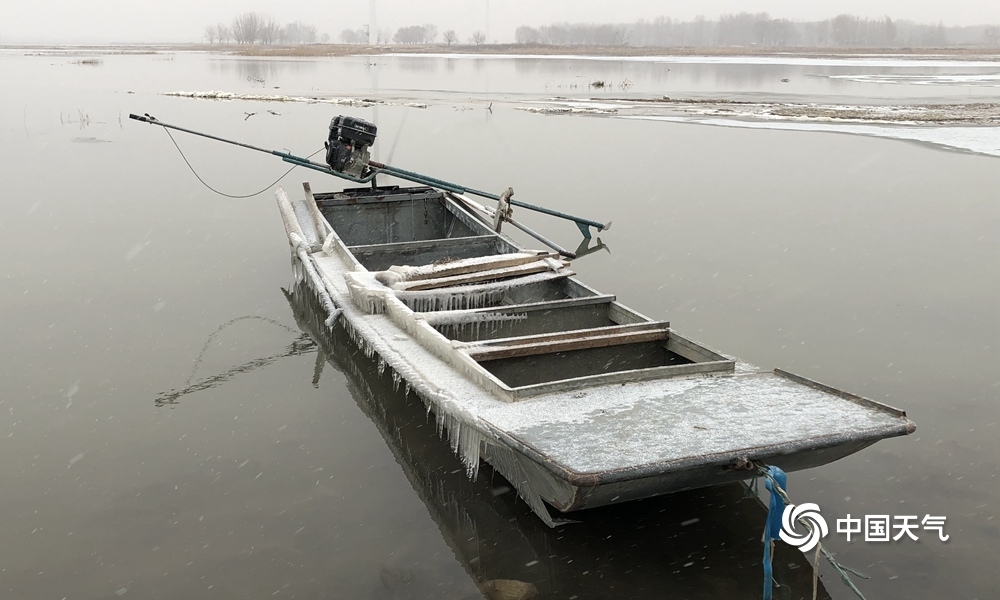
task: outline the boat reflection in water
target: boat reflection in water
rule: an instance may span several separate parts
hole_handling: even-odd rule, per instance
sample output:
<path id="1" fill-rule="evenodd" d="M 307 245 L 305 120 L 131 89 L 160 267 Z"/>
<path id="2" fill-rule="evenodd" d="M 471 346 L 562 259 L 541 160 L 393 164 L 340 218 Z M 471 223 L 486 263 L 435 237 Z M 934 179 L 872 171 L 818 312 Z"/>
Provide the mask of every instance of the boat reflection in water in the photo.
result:
<path id="1" fill-rule="evenodd" d="M 761 536 L 767 509 L 742 483 L 721 486 L 573 513 L 581 521 L 550 529 L 520 500 L 510 485 L 484 462 L 475 482 L 466 477 L 466 469 L 439 435 L 422 402 L 386 369 L 380 373 L 376 360 L 366 357 L 339 326 L 331 333 L 323 323 L 323 313 L 309 289 L 299 288 L 286 294 L 299 326 L 314 339 L 318 353 L 313 383 L 317 383 L 326 362 L 344 373 L 356 405 L 373 421 L 445 539 L 485 597 L 495 600 L 622 598 L 761 598 L 763 577 Z M 812 566 L 801 552 L 778 542 L 774 560 L 775 598 L 813 598 Z M 820 583 L 819 598 L 830 598 Z"/>

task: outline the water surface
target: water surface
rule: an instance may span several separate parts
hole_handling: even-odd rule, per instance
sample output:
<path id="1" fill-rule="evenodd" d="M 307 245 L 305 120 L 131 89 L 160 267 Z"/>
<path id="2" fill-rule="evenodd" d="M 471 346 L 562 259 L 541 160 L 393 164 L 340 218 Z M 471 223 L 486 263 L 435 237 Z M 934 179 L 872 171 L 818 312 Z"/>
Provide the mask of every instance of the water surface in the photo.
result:
<path id="1" fill-rule="evenodd" d="M 862 514 L 946 514 L 950 540 L 873 544 L 832 535 L 825 541 L 841 560 L 872 575 L 860 584 L 870 599 L 935 596 L 992 597 L 1000 586 L 992 552 L 997 542 L 997 461 L 1000 216 L 998 159 L 916 143 L 831 132 L 711 127 L 695 123 L 621 119 L 611 115 L 535 115 L 515 108 L 552 97 L 655 96 L 747 97 L 856 104 L 995 101 L 996 88 L 986 85 L 913 85 L 874 78 L 996 73 L 990 65 L 776 64 L 407 57 L 253 60 L 204 54 L 103 56 L 97 65 L 79 64 L 79 57 L 3 51 L 0 70 L 11 84 L 0 102 L 4 217 L 0 219 L 1 409 L 6 417 L 0 448 L 4 506 L 0 519 L 0 589 L 10 598 L 204 597 L 471 598 L 495 593 L 497 579 L 531 583 L 544 597 L 758 597 L 761 508 L 732 490 L 700 492 L 600 511 L 578 525 L 551 532 L 539 526 L 501 479 L 462 480 L 460 464 L 391 383 L 305 338 L 281 289 L 292 281 L 284 233 L 270 194 L 241 200 L 218 197 L 195 179 L 163 131 L 127 120 L 130 111 L 268 147 L 308 154 L 320 149 L 332 115 L 353 114 L 379 123 L 378 157 L 396 165 L 496 191 L 512 185 L 520 199 L 615 223 L 601 239 L 610 247 L 573 263 L 583 281 L 713 347 L 766 367 L 780 367 L 905 409 L 919 427 L 914 436 L 886 441 L 835 464 L 790 476 L 790 494 L 799 502 L 819 502 L 828 520 Z M 236 196 L 264 189 L 287 170 L 277 159 L 185 136 L 175 137 L 191 163 L 211 186 Z M 200 101 L 161 95 L 179 89 L 383 99 L 387 104 L 352 108 L 320 104 Z M 802 558 L 789 550 L 779 572 L 798 598 L 812 594 Z M 569 247 L 578 242 L 575 226 L 521 213 L 520 218 Z M 217 385 L 157 406 L 161 393 L 227 372 Z M 296 171 L 283 181 L 293 194 L 306 178 L 319 190 L 338 184 Z M 831 572 L 825 585 L 834 598 L 852 597 Z M 599 78 L 615 86 L 597 93 L 589 84 Z M 388 422 L 416 430 L 397 438 Z"/>

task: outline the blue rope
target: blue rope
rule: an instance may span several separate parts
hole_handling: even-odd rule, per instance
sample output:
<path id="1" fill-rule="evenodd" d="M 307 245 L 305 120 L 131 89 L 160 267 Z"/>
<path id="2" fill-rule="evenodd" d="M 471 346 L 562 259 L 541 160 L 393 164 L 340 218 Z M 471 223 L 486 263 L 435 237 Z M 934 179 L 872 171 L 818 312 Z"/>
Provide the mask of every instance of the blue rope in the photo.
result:
<path id="1" fill-rule="evenodd" d="M 787 476 L 783 470 L 775 466 L 759 467 L 758 474 L 765 478 L 765 486 L 771 495 L 764 535 L 764 569 L 765 577 L 763 599 L 771 600 L 773 584 L 771 562 L 772 558 L 771 551 L 772 540 L 780 536 L 782 515 L 786 504 L 792 504 L 785 491 L 787 484 Z M 821 543 L 816 547 L 840 575 L 844 583 L 862 600 L 867 600 L 851 579 L 849 573 L 868 580 L 867 575 L 839 563 Z M 812 526 L 806 521 L 798 521 L 808 530 L 812 531 Z"/>
<path id="2" fill-rule="evenodd" d="M 787 475 L 783 470 L 775 466 L 768 466 L 765 487 L 770 493 L 770 499 L 766 524 L 763 538 L 764 548 L 763 563 L 764 575 L 763 600 L 772 600 L 773 581 L 772 566 L 772 552 L 773 540 L 778 538 L 782 527 L 781 519 L 786 504 L 773 487 L 773 482 L 782 490 L 786 489 Z"/>

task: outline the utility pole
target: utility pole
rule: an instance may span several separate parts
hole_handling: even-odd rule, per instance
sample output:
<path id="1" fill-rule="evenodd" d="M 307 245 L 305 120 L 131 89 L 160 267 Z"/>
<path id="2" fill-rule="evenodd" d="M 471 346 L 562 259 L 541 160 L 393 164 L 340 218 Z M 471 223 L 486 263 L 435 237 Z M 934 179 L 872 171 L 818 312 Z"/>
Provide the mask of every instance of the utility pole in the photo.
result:
<path id="1" fill-rule="evenodd" d="M 378 32 L 376 21 L 376 0 L 369 0 L 369 10 L 368 43 L 371 45 L 376 45 Z"/>
<path id="2" fill-rule="evenodd" d="M 486 0 L 486 13 L 485 34 L 486 38 L 485 43 L 490 44 L 490 15 L 489 0 Z"/>

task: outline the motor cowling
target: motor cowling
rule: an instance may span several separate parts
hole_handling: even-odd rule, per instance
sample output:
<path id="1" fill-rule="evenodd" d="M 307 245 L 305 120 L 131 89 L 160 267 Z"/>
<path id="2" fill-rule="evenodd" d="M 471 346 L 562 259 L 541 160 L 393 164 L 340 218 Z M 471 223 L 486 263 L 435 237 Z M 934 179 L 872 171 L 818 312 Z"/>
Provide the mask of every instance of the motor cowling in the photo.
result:
<path id="1" fill-rule="evenodd" d="M 335 171 L 347 174 L 356 177 L 362 177 L 369 160 L 368 147 L 375 142 L 377 128 L 375 124 L 364 120 L 348 116 L 337 116 L 332 119 L 329 130 L 329 136 L 326 144 L 326 163 Z"/>

